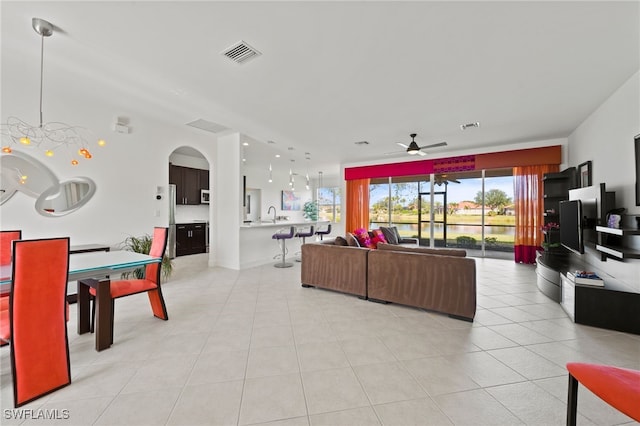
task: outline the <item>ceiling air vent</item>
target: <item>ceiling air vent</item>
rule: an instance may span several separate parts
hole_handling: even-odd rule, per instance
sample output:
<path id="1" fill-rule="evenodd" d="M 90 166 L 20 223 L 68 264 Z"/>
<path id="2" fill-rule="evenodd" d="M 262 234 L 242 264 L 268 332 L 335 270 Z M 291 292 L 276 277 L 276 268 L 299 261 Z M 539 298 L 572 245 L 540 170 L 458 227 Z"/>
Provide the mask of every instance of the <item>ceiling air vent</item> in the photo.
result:
<path id="1" fill-rule="evenodd" d="M 247 62 L 251 59 L 261 55 L 261 53 L 257 50 L 242 40 L 224 50 L 222 53 L 224 55 L 233 61 L 240 64 Z"/>
<path id="2" fill-rule="evenodd" d="M 224 126 L 217 123 L 202 119 L 199 119 L 192 122 L 186 124 L 193 127 L 210 132 L 214 133 L 218 133 L 229 129 Z"/>

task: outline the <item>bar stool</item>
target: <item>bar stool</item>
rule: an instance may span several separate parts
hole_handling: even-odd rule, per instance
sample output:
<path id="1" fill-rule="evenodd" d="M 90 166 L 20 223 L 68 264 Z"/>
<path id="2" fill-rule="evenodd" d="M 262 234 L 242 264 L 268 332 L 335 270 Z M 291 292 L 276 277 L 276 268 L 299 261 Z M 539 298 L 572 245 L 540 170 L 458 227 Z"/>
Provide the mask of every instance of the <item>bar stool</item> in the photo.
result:
<path id="1" fill-rule="evenodd" d="M 326 230 L 322 230 L 320 229 L 316 230 L 315 234 L 320 236 L 320 240 L 323 240 L 323 236 L 331 233 L 331 225 L 330 222 L 327 226 Z"/>
<path id="2" fill-rule="evenodd" d="M 291 226 L 288 233 L 282 232 L 287 228 L 282 228 L 272 235 L 272 239 L 276 240 L 282 244 L 282 261 L 273 265 L 276 267 L 281 268 L 285 268 L 292 267 L 294 263 L 287 262 L 285 261 L 286 253 L 286 239 L 290 239 L 293 238 L 295 231 L 295 227 Z"/>
<path id="3" fill-rule="evenodd" d="M 304 227 L 295 234 L 296 237 L 301 238 L 302 238 L 302 245 L 306 243 L 306 237 L 310 237 L 314 235 L 314 227 L 315 226 L 311 225 L 308 228 Z M 297 256 L 296 261 L 301 262 L 301 258 Z M 299 256 L 301 255 L 301 251 L 300 251 L 295 254 Z"/>

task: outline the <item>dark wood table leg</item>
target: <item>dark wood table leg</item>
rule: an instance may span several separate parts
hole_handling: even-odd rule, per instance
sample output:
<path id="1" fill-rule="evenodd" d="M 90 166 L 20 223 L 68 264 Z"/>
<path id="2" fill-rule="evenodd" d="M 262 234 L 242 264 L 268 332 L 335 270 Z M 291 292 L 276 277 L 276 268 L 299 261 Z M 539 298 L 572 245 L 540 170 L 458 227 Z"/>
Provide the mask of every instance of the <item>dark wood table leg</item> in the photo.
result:
<path id="1" fill-rule="evenodd" d="M 86 333 L 90 331 L 90 312 L 89 285 L 82 280 L 77 281 L 78 309 L 77 322 L 77 328 L 78 334 L 82 334 Z"/>
<path id="2" fill-rule="evenodd" d="M 98 282 L 96 290 L 96 297 L 95 301 L 96 307 L 95 329 L 96 337 L 96 350 L 101 351 L 110 347 L 113 341 L 112 305 L 110 294 L 110 280 L 106 279 Z"/>

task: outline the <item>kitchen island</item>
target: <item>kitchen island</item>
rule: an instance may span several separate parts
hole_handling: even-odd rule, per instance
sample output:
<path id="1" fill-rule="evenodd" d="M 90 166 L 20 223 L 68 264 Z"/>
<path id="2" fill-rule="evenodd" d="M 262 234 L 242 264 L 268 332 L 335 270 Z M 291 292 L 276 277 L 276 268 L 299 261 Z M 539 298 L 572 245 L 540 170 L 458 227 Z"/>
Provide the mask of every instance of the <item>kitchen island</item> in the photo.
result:
<path id="1" fill-rule="evenodd" d="M 293 221 L 263 221 L 259 222 L 244 223 L 240 227 L 240 251 L 241 255 L 240 264 L 241 269 L 277 262 L 273 257 L 281 253 L 281 248 L 277 240 L 272 239 L 272 235 L 280 231 L 287 232 L 291 226 L 298 228 L 308 227 L 312 225 L 316 228 L 318 224 L 323 225 L 329 222 Z M 300 251 L 301 239 L 294 236 L 292 239 L 286 240 L 287 256 L 287 261 L 294 261 L 296 253 Z M 306 240 L 307 242 L 314 241 L 316 237 L 311 237 Z"/>

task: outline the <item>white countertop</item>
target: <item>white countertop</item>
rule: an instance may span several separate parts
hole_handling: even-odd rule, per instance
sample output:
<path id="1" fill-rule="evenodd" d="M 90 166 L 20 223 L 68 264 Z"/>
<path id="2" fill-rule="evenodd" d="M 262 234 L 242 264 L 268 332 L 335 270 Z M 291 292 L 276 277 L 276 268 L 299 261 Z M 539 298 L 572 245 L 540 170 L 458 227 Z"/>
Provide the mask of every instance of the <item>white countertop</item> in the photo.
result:
<path id="1" fill-rule="evenodd" d="M 243 223 L 239 228 L 255 228 L 276 227 L 280 228 L 292 226 L 306 226 L 313 225 L 315 226 L 317 222 L 309 221 L 277 221 L 274 223 L 270 221 L 265 222 L 259 222 Z"/>

